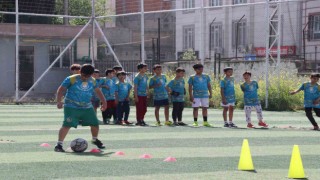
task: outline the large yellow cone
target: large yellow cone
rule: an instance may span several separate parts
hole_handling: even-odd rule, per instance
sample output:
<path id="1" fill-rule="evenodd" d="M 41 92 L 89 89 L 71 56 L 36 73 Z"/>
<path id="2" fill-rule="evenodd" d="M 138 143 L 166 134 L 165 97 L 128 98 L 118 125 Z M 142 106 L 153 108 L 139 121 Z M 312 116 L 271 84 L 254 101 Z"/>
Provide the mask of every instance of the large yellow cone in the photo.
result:
<path id="1" fill-rule="evenodd" d="M 248 141 L 249 140 L 245 139 L 244 138 L 241 151 L 240 158 L 238 166 L 238 170 L 253 171 L 254 169 L 254 168 L 251 155 Z"/>
<path id="2" fill-rule="evenodd" d="M 305 175 L 302 160 L 300 154 L 299 148 L 298 145 L 294 145 L 293 148 L 291 159 L 288 175 L 288 178 L 299 178 L 301 179 L 306 178 Z"/>

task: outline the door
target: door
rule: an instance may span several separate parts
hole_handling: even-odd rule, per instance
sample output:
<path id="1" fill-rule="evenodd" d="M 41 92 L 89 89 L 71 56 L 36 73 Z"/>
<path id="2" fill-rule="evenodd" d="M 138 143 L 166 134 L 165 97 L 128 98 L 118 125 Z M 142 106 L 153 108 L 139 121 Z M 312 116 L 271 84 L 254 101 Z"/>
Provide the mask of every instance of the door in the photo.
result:
<path id="1" fill-rule="evenodd" d="M 20 60 L 19 67 L 19 90 L 23 91 L 27 91 L 33 85 L 34 79 L 34 47 L 32 46 L 20 46 L 19 49 L 19 62 Z"/>

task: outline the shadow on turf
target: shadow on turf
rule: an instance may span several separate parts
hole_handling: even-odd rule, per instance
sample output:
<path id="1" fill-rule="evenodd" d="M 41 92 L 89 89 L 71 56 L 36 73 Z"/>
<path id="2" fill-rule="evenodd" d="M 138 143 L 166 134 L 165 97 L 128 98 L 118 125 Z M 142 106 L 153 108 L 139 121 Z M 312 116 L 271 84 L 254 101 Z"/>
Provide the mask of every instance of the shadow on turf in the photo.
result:
<path id="1" fill-rule="evenodd" d="M 255 170 L 240 170 L 246 172 L 257 173 L 257 171 Z"/>
<path id="2" fill-rule="evenodd" d="M 116 152 L 109 152 L 105 153 L 102 151 L 99 153 L 85 152 L 79 153 L 71 152 L 67 152 L 65 153 L 69 155 L 84 156 L 89 156 L 104 157 L 111 157 L 109 156 L 113 154 Z"/>

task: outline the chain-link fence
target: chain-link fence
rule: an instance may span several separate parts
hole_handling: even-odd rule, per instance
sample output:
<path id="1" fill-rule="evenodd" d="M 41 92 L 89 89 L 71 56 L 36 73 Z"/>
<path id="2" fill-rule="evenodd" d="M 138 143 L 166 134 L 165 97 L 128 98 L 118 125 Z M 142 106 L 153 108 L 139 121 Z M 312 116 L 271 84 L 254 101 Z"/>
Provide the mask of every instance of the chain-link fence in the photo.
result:
<path id="1" fill-rule="evenodd" d="M 1 78 L 0 95 L 3 101 L 26 100 L 33 98 L 53 99 L 56 90 L 63 78 L 69 74 L 70 65 L 76 63 L 91 63 L 102 72 L 106 69 L 119 64 L 128 72 L 136 73 L 136 64 L 143 61 L 151 66 L 160 63 L 171 69 L 180 65 L 189 68 L 187 72 L 192 73 L 191 66 L 196 60 L 206 64 L 207 72 L 217 76 L 224 66 L 233 66 L 240 67 L 239 72 L 246 70 L 256 71 L 260 75 L 271 70 L 279 69 L 279 63 L 288 62 L 292 68 L 302 73 L 318 72 L 320 54 L 318 48 L 320 44 L 320 0 L 310 1 L 285 0 L 154 0 L 17 0 L 0 0 L 0 74 Z M 259 64 L 255 68 L 247 63 Z"/>

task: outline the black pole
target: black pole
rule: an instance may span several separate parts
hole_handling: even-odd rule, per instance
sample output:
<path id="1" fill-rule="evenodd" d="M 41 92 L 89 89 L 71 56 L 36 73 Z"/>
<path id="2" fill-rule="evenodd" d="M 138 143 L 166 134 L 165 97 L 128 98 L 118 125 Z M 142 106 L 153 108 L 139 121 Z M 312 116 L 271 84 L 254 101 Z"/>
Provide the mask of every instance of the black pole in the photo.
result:
<path id="1" fill-rule="evenodd" d="M 140 47 L 140 59 L 142 63 L 142 49 L 141 45 L 142 47 L 141 43 L 139 47 Z"/>
<path id="2" fill-rule="evenodd" d="M 155 55 L 156 55 L 155 52 L 155 48 L 154 39 L 156 38 L 152 38 L 152 50 L 153 60 L 154 62 L 156 58 Z"/>
<path id="3" fill-rule="evenodd" d="M 212 31 L 212 25 L 216 19 L 215 17 L 211 23 L 210 22 L 209 31 L 209 58 L 211 59 L 212 44 L 212 39 L 211 41 L 212 38 L 212 34 L 211 29 Z"/>
<path id="4" fill-rule="evenodd" d="M 214 63 L 214 76 L 217 80 L 216 76 L 217 78 L 216 73 L 216 68 L 217 62 L 216 64 L 217 60 L 217 53 L 214 54 L 214 60 L 215 58 Z"/>
<path id="5" fill-rule="evenodd" d="M 303 52 L 304 66 L 304 70 L 306 70 L 306 42 L 305 31 L 308 26 L 310 21 L 308 21 L 303 29 Z"/>
<path id="6" fill-rule="evenodd" d="M 221 71 L 220 73 L 221 69 L 220 71 L 221 67 L 221 54 L 219 52 L 218 57 L 219 64 L 218 68 L 219 67 L 218 71 L 219 77 L 220 75 Z"/>
<path id="7" fill-rule="evenodd" d="M 236 45 L 235 43 L 236 49 L 236 53 L 235 58 L 238 59 L 238 36 L 239 24 L 241 20 L 246 16 L 244 15 L 237 21 L 236 26 L 236 36 L 235 34 L 236 41 Z"/>
<path id="8" fill-rule="evenodd" d="M 160 63 L 160 18 L 158 18 L 158 63 Z"/>

